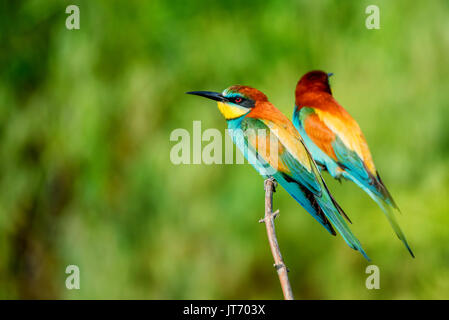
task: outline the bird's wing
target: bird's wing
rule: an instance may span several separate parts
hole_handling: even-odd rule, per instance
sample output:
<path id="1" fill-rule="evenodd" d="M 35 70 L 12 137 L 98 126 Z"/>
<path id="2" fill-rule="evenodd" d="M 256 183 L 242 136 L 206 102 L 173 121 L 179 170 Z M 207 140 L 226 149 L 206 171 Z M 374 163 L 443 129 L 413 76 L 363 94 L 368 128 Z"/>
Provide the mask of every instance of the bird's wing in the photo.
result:
<path id="1" fill-rule="evenodd" d="M 313 192 L 315 196 L 322 198 L 324 193 L 324 198 L 329 197 L 333 204 L 338 210 L 340 214 L 344 216 L 349 222 L 351 222 L 349 218 L 341 208 L 332 196 L 326 186 L 313 159 L 302 138 L 290 121 L 284 121 L 282 122 L 265 119 L 261 120 L 279 140 L 285 150 L 280 157 L 288 172 L 293 178 L 305 185 Z"/>
<path id="2" fill-rule="evenodd" d="M 368 259 L 359 242 L 350 230 L 342 216 L 346 216 L 343 211 L 330 194 L 323 180 L 315 163 L 304 144 L 299 134 L 290 122 L 280 124 L 266 119 L 245 118 L 242 122 L 242 127 L 245 132 L 249 147 L 254 148 L 258 154 L 274 168 L 276 172 L 272 175 L 286 190 L 291 195 L 316 219 L 331 233 L 335 234 L 332 224 L 338 230 L 348 244 L 354 249 L 359 251 Z M 260 148 L 261 135 L 257 133 L 264 127 L 267 133 L 261 139 L 271 146 Z M 277 152 L 273 152 L 273 142 L 277 144 Z M 270 150 L 272 155 L 267 154 Z"/>
<path id="3" fill-rule="evenodd" d="M 299 148 L 292 144 L 296 149 L 296 158 L 292 156 L 291 151 L 287 149 L 285 143 L 279 139 L 279 136 L 272 131 L 262 120 L 251 118 L 245 118 L 242 122 L 241 126 L 247 140 L 248 148 L 254 150 L 257 155 L 257 159 L 263 162 L 267 162 L 277 173 L 281 174 L 286 180 L 290 181 L 294 180 L 301 185 L 302 188 L 313 195 L 320 195 L 322 191 L 319 181 L 312 170 L 312 164 L 313 160 L 305 154 L 300 154 Z M 325 222 L 322 218 L 320 222 Z"/>
<path id="4" fill-rule="evenodd" d="M 303 107 L 300 111 L 299 119 L 307 135 L 312 141 L 316 145 L 342 168 L 361 182 L 369 186 L 377 185 L 377 172 L 372 159 L 366 140 L 357 123 L 346 113 L 335 114 L 315 108 Z"/>
<path id="5" fill-rule="evenodd" d="M 343 108 L 339 108 L 337 113 L 332 113 L 316 108 L 302 107 L 300 118 L 304 129 L 308 137 L 324 152 L 338 164 L 340 168 L 347 172 L 361 184 L 365 188 L 379 197 L 397 209 L 395 202 L 383 183 L 376 169 L 366 140 L 358 124 Z"/>

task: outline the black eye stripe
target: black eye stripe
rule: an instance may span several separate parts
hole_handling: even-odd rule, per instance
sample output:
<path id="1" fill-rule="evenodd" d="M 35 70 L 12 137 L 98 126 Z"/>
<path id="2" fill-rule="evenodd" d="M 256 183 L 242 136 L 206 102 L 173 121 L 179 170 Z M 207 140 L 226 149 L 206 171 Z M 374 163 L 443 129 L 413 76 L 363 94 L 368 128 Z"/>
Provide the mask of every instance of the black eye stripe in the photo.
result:
<path id="1" fill-rule="evenodd" d="M 237 96 L 229 99 L 229 101 L 230 101 L 243 107 L 248 108 L 253 108 L 255 105 L 255 101 L 251 99 L 242 97 L 241 96 Z"/>

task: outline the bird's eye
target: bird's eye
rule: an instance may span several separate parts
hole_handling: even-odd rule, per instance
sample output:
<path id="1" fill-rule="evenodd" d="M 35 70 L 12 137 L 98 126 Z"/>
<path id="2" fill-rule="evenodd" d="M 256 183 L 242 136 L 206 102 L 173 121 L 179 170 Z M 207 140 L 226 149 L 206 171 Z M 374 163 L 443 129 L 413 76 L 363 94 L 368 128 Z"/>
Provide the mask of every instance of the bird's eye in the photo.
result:
<path id="1" fill-rule="evenodd" d="M 242 102 L 242 98 L 238 97 L 237 98 L 236 97 L 234 101 L 237 103 L 238 103 Z"/>

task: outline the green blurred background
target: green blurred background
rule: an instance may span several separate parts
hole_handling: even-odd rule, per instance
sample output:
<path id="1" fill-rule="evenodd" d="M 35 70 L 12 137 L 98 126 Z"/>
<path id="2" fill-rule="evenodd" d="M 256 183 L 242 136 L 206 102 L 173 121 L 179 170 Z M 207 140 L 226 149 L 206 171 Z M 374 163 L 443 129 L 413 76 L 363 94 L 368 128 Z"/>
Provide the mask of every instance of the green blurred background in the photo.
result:
<path id="1" fill-rule="evenodd" d="M 353 115 L 363 129 L 379 171 L 403 212 L 399 219 L 417 258 L 412 260 L 375 203 L 352 183 L 339 184 L 324 175 L 334 195 L 353 221 L 352 229 L 380 270 L 380 290 L 365 289 L 365 267 L 370 264 L 345 244 L 341 237 L 333 238 L 281 189 L 275 194 L 274 206 L 282 213 L 275 226 L 296 299 L 449 299 L 449 60 L 449 1 L 442 1 L 242 1 L 2 1 L 0 9 L 0 289 L 0 298 L 171 299 L 280 299 L 282 295 L 263 226 L 257 223 L 264 210 L 263 180 L 250 165 L 173 165 L 170 161 L 170 133 L 178 127 L 192 131 L 192 120 L 202 120 L 202 129 L 219 128 L 224 134 L 225 122 L 213 102 L 183 94 L 191 90 L 219 91 L 235 83 L 258 87 L 283 112 L 291 117 L 295 84 L 304 72 L 319 68 L 335 74 L 331 81 L 335 97 Z M 81 290 L 65 289 L 65 268 L 72 263 L 81 267 Z M 81 30 L 67 31 L 65 7 L 70 4 L 80 5 Z M 365 8 L 372 4 L 379 5 L 381 30 L 367 30 Z"/>

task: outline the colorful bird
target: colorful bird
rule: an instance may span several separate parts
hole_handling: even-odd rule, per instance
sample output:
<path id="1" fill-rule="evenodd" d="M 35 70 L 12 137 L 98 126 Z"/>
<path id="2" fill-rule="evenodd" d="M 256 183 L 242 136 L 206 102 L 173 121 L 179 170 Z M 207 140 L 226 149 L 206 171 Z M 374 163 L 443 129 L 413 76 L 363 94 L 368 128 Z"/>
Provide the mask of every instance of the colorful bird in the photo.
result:
<path id="1" fill-rule="evenodd" d="M 408 244 L 405 236 L 395 218 L 393 209 L 399 210 L 391 195 L 382 181 L 379 174 L 374 165 L 371 154 L 364 136 L 358 124 L 340 104 L 333 98 L 329 83 L 329 76 L 333 75 L 322 71 L 311 71 L 303 76 L 297 84 L 295 94 L 295 106 L 293 116 L 293 123 L 303 138 L 306 145 L 319 167 L 329 172 L 331 176 L 339 180 L 343 178 L 354 182 L 361 188 L 380 206 L 397 235 L 414 258 L 414 255 Z"/>
<path id="2" fill-rule="evenodd" d="M 349 220 L 341 208 L 331 195 L 312 157 L 305 146 L 301 137 L 290 120 L 268 101 L 266 95 L 254 88 L 236 85 L 226 89 L 221 93 L 205 91 L 186 92 L 217 101 L 219 109 L 227 121 L 228 128 L 234 142 L 244 155 L 250 164 L 265 178 L 273 178 L 308 212 L 333 235 L 336 235 L 334 226 L 350 247 L 360 252 L 365 258 L 369 260 L 360 243 L 350 230 L 343 217 Z"/>

